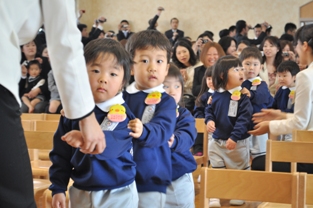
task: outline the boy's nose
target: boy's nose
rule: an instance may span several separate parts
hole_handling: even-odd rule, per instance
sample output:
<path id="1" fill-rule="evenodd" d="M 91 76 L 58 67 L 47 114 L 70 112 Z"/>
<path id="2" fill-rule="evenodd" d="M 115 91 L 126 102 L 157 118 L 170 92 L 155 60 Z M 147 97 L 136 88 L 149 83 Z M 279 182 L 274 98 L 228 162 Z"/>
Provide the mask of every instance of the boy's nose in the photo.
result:
<path id="1" fill-rule="evenodd" d="M 101 84 L 102 83 L 107 83 L 106 77 L 105 76 L 101 76 L 99 80 Z"/>

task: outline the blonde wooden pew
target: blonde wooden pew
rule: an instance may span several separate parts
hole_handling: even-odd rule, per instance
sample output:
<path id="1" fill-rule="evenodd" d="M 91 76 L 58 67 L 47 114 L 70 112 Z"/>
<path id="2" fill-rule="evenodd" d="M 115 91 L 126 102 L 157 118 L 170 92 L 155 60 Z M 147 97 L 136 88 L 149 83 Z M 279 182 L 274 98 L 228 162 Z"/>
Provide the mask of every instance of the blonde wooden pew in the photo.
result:
<path id="1" fill-rule="evenodd" d="M 305 199 L 304 195 L 301 197 L 298 195 L 300 184 L 305 184 L 306 174 L 302 173 L 286 173 L 266 172 L 242 170 L 218 169 L 214 169 L 203 167 L 201 171 L 200 208 L 208 208 L 208 198 L 240 199 L 250 201 L 265 201 L 283 203 L 291 203 L 293 208 L 298 208 L 301 203 L 303 204 Z"/>
<path id="2" fill-rule="evenodd" d="M 49 114 L 43 113 L 39 114 L 33 113 L 23 113 L 21 116 L 21 120 L 52 120 L 59 121 L 61 115 L 59 114 Z"/>
<path id="3" fill-rule="evenodd" d="M 22 126 L 25 132 L 26 131 L 33 131 L 34 129 L 34 121 L 32 120 L 21 120 Z"/>
<path id="4" fill-rule="evenodd" d="M 54 133 L 52 132 L 41 132 L 29 131 L 25 131 L 24 133 L 26 142 L 29 149 L 52 149 L 53 143 L 53 137 Z M 51 184 L 49 180 L 37 179 L 33 178 L 34 188 L 34 192 L 35 200 L 38 207 L 41 204 L 43 204 L 42 197 L 43 193 L 50 185 Z M 45 167 L 46 173 L 48 173 L 48 169 L 49 168 Z M 32 167 L 33 175 L 34 173 L 34 167 Z M 42 169 L 42 167 L 40 171 L 44 171 Z"/>
<path id="5" fill-rule="evenodd" d="M 38 121 L 33 121 L 34 123 L 34 131 L 43 131 L 50 132 L 50 131 L 54 132 L 56 131 L 58 127 L 59 121 L 55 121 L 41 120 L 36 120 Z"/>
<path id="6" fill-rule="evenodd" d="M 297 168 L 296 163 L 313 163 L 313 140 L 310 142 L 305 142 L 304 140 L 310 141 L 305 139 L 305 135 L 308 135 L 312 132 L 305 132 L 300 136 L 301 132 L 297 132 L 294 137 L 292 142 L 283 142 L 268 140 L 267 143 L 266 166 L 266 171 L 272 171 L 272 162 L 291 162 L 291 172 L 296 172 Z M 307 178 L 306 187 L 299 190 L 299 194 L 303 194 L 306 195 L 306 204 L 313 205 L 313 175 L 308 173 Z"/>

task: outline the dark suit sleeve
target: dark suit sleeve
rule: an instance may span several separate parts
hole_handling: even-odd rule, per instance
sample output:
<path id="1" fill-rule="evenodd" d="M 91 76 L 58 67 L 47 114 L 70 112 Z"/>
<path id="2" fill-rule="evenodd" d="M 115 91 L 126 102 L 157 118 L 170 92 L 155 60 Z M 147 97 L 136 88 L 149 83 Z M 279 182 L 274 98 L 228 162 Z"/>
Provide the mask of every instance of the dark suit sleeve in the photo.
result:
<path id="1" fill-rule="evenodd" d="M 155 27 L 154 27 L 159 17 L 158 15 L 155 15 L 148 28 L 146 29 L 155 29 Z"/>
<path id="2" fill-rule="evenodd" d="M 123 39 L 125 39 L 125 38 L 123 33 L 120 29 L 117 35 L 118 42 L 119 41 Z"/>
<path id="3" fill-rule="evenodd" d="M 266 33 L 265 32 L 261 32 L 261 33 L 257 39 L 250 39 L 245 36 L 243 36 L 242 40 L 246 40 L 250 42 L 251 45 L 257 45 L 261 44 L 263 40 L 266 36 Z"/>

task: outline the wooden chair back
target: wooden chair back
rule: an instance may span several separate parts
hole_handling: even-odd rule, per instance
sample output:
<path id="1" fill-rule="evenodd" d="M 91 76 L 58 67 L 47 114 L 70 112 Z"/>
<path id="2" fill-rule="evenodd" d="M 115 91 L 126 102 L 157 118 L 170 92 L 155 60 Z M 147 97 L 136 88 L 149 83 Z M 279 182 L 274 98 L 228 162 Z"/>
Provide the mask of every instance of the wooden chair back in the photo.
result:
<path id="1" fill-rule="evenodd" d="M 214 169 L 203 167 L 201 173 L 200 207 L 207 208 L 208 206 L 208 198 L 213 198 L 236 199 L 251 201 L 264 201 L 280 203 L 287 203 L 291 204 L 293 208 L 298 208 L 300 203 L 304 204 L 305 197 L 304 195 L 300 196 L 298 195 L 300 184 L 306 184 L 306 174 L 301 173 L 284 173 L 270 172 L 252 171 L 242 170 L 220 169 Z"/>

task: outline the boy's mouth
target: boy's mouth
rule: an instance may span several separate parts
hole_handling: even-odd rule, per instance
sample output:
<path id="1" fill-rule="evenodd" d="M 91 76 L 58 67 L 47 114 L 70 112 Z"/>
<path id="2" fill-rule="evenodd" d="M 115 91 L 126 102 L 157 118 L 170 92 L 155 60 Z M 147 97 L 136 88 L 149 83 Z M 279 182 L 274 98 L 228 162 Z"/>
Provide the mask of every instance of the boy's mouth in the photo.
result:
<path id="1" fill-rule="evenodd" d="M 108 91 L 104 88 L 99 87 L 98 89 L 97 87 L 97 91 L 101 92 L 105 92 Z"/>
<path id="2" fill-rule="evenodd" d="M 157 77 L 155 76 L 149 76 L 149 80 L 157 79 Z"/>

